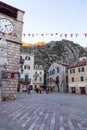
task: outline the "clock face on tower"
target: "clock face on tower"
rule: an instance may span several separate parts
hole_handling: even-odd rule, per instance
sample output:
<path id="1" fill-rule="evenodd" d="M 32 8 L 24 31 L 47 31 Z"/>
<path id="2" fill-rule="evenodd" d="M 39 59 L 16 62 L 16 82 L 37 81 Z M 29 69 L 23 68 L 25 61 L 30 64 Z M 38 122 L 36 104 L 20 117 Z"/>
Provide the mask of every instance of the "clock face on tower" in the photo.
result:
<path id="1" fill-rule="evenodd" d="M 3 18 L 1 19 L 0 20 L 0 32 L 7 33 L 11 33 L 13 30 L 13 26 L 12 22 L 7 19 Z"/>

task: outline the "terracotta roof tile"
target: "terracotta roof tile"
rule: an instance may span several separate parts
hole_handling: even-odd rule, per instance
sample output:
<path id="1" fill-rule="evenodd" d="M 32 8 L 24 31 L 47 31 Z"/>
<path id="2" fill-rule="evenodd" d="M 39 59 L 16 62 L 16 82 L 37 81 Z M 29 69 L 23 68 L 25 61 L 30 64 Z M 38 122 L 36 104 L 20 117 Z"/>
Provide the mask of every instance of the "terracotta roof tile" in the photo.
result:
<path id="1" fill-rule="evenodd" d="M 81 60 L 83 61 L 75 62 L 69 65 L 68 69 L 71 68 L 73 68 L 81 66 L 86 65 L 86 61 L 85 60 Z"/>
<path id="2" fill-rule="evenodd" d="M 87 57 L 87 54 L 83 54 L 85 55 L 80 55 L 79 58 L 82 57 Z"/>

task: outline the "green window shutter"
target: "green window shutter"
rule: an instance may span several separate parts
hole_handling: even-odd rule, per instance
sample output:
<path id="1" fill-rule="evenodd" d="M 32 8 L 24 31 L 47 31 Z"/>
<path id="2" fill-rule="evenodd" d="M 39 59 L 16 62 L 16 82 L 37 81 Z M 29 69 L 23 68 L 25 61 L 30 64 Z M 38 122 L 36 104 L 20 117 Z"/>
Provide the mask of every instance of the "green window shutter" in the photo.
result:
<path id="1" fill-rule="evenodd" d="M 26 69 L 26 65 L 25 64 L 24 69 Z"/>
<path id="2" fill-rule="evenodd" d="M 25 81 L 28 81 L 28 75 L 25 75 Z"/>
<path id="3" fill-rule="evenodd" d="M 59 67 L 57 67 L 57 73 L 59 73 Z"/>
<path id="4" fill-rule="evenodd" d="M 73 69 L 73 73 L 75 73 L 75 69 Z"/>
<path id="5" fill-rule="evenodd" d="M 80 68 L 78 68 L 78 72 L 80 72 Z"/>
<path id="6" fill-rule="evenodd" d="M 74 82 L 74 77 L 72 77 L 72 82 Z"/>
<path id="7" fill-rule="evenodd" d="M 84 72 L 84 67 L 82 67 L 82 72 Z"/>
<path id="8" fill-rule="evenodd" d="M 82 75 L 80 78 L 80 81 L 84 81 L 84 77 Z"/>
<path id="9" fill-rule="evenodd" d="M 28 66 L 29 71 L 30 70 L 30 66 Z"/>

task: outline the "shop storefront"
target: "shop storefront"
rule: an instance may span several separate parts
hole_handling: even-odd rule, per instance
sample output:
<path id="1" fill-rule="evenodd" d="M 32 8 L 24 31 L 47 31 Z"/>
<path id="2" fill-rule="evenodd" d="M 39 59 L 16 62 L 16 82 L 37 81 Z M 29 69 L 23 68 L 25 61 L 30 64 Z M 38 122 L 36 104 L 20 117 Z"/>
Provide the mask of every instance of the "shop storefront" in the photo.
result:
<path id="1" fill-rule="evenodd" d="M 76 93 L 76 88 L 75 87 L 71 87 L 71 91 L 72 93 Z"/>
<path id="2" fill-rule="evenodd" d="M 80 87 L 80 93 L 82 94 L 86 94 L 86 88 L 84 87 Z"/>

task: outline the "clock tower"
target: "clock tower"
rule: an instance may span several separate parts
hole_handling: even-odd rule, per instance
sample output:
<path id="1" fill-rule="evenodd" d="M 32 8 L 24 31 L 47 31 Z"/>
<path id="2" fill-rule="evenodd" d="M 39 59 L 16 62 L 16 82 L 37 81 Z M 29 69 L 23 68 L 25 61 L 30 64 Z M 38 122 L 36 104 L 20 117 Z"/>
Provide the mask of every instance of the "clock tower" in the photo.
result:
<path id="1" fill-rule="evenodd" d="M 25 12 L 0 1 L 0 76 L 0 86 L 1 96 L 3 100 L 9 99 L 13 99 L 16 98 L 18 83 L 18 72 L 20 61 L 20 49 L 22 37 L 23 23 L 23 16 Z"/>

